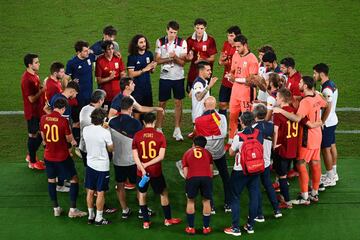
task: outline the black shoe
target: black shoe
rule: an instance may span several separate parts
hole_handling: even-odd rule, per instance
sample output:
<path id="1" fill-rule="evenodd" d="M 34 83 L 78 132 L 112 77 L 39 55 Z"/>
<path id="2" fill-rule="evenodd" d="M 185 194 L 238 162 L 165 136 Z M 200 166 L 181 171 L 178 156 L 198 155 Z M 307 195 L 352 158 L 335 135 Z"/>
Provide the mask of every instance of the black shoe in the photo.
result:
<path id="1" fill-rule="evenodd" d="M 95 218 L 91 219 L 88 219 L 88 224 L 91 225 L 95 223 Z"/>
<path id="2" fill-rule="evenodd" d="M 98 222 L 96 221 L 95 220 L 95 225 L 98 226 L 107 225 L 112 224 L 112 222 L 103 218 L 102 220 Z"/>
<path id="3" fill-rule="evenodd" d="M 121 213 L 123 219 L 127 219 L 132 213 L 131 209 L 129 208 L 128 207 L 128 212 L 124 213 L 123 211 L 122 214 Z"/>

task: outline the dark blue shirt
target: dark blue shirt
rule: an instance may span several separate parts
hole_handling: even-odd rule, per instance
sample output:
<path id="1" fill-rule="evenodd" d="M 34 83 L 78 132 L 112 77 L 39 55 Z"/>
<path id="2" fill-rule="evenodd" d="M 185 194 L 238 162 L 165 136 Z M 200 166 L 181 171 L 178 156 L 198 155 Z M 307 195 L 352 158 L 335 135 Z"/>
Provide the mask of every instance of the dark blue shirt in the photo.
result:
<path id="1" fill-rule="evenodd" d="M 260 121 L 256 122 L 256 124 L 255 128 L 260 130 L 261 133 L 263 137 L 263 139 L 266 139 L 271 141 L 273 136 L 274 130 L 274 124 L 272 122 L 261 120 L 263 121 Z"/>
<path id="2" fill-rule="evenodd" d="M 100 56 L 100 55 L 104 53 L 104 49 L 102 47 L 103 42 L 105 41 L 102 40 L 100 40 L 98 41 L 91 46 L 90 48 L 93 52 L 93 53 L 96 57 L 96 58 Z M 119 46 L 117 42 L 113 41 L 114 46 L 115 50 L 114 48 L 115 51 L 119 51 Z"/>
<path id="3" fill-rule="evenodd" d="M 126 114 L 120 114 L 110 120 L 109 125 L 111 128 L 124 135 L 130 138 L 133 138 L 136 132 L 140 131 L 142 129 L 142 125 L 139 120 L 136 119 Z"/>
<path id="4" fill-rule="evenodd" d="M 68 98 L 61 93 L 58 93 L 54 95 L 51 99 L 49 103 L 49 104 L 51 108 L 51 110 L 54 110 L 54 102 L 55 104 L 56 100 L 61 99 L 65 99 L 68 103 Z M 65 110 L 65 111 L 62 116 L 68 119 L 69 120 L 71 116 L 71 107 L 72 106 L 68 105 Z"/>
<path id="5" fill-rule="evenodd" d="M 89 104 L 90 102 L 91 96 L 93 89 L 93 80 L 92 65 L 95 61 L 95 55 L 91 54 L 90 54 L 88 58 L 82 60 L 76 56 L 75 56 L 70 60 L 67 63 L 66 70 L 66 74 L 70 76 L 71 76 L 72 79 L 79 79 L 79 86 L 80 90 L 77 96 L 77 99 L 80 106 L 84 106 Z"/>
<path id="6" fill-rule="evenodd" d="M 130 55 L 128 56 L 127 67 L 129 69 L 133 69 L 134 71 L 138 71 L 144 68 L 150 63 L 154 60 L 154 58 L 152 52 L 148 51 L 147 51 L 142 55 L 139 54 L 135 55 Z M 151 94 L 151 85 L 150 72 L 146 72 L 144 73 L 143 73 L 139 76 L 134 78 L 135 88 L 132 94 L 134 96 L 146 94 Z"/>
<path id="7" fill-rule="evenodd" d="M 241 133 L 248 135 L 253 133 L 254 132 L 254 128 L 250 127 L 246 127 Z M 259 135 L 258 133 L 257 139 L 262 145 L 263 143 L 263 132 L 262 134 L 261 130 L 259 130 Z M 244 141 L 239 135 L 239 141 L 242 142 Z"/>
<path id="8" fill-rule="evenodd" d="M 111 103 L 111 107 L 109 107 L 115 109 L 119 112 L 121 109 L 120 107 L 122 99 L 123 99 L 124 95 L 121 93 L 120 93 L 116 96 L 115 96 Z"/>

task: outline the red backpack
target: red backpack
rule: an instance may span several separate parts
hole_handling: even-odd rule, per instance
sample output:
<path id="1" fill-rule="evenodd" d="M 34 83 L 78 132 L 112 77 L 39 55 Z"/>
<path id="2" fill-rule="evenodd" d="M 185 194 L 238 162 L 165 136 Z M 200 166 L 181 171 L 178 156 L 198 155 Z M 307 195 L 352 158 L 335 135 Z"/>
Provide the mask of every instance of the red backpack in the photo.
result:
<path id="1" fill-rule="evenodd" d="M 243 138 L 243 143 L 241 147 L 241 152 L 240 161 L 241 167 L 242 165 L 243 173 L 246 175 L 253 175 L 258 174 L 264 172 L 265 166 L 264 167 L 263 149 L 263 145 L 259 142 L 257 138 L 259 133 L 259 129 L 254 129 L 254 133 L 250 134 L 239 133 L 239 138 L 240 136 L 242 140 Z"/>

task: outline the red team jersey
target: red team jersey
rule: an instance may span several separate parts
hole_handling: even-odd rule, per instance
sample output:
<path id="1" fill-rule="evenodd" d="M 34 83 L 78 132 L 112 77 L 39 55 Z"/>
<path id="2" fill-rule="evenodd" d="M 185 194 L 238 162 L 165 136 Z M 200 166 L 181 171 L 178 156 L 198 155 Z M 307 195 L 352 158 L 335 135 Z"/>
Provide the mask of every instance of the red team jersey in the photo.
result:
<path id="1" fill-rule="evenodd" d="M 141 162 L 145 163 L 150 161 L 158 156 L 161 148 L 166 148 L 166 140 L 164 135 L 153 128 L 144 128 L 144 129 L 136 133 L 134 137 L 132 145 L 132 149 L 136 149 L 138 151 L 138 155 Z M 152 177 L 158 177 L 162 175 L 162 170 L 161 161 L 148 167 L 144 170 Z M 137 169 L 137 176 L 141 177 L 142 175 L 141 171 Z"/>
<path id="2" fill-rule="evenodd" d="M 36 102 L 32 103 L 30 102 L 28 97 L 31 96 L 36 95 L 40 89 L 40 80 L 38 75 L 36 74 L 32 74 L 27 71 L 25 71 L 21 79 L 21 86 L 23 101 L 24 111 L 24 115 L 26 120 L 30 120 L 32 117 L 39 118 L 44 114 L 42 110 L 45 104 L 45 100 L 44 95 L 40 96 L 37 100 Z"/>
<path id="3" fill-rule="evenodd" d="M 226 78 L 224 76 L 229 73 L 230 73 L 231 69 L 232 58 L 236 50 L 236 48 L 231 45 L 228 41 L 225 41 L 223 45 L 222 52 L 226 57 L 227 55 L 227 61 L 228 61 L 226 65 L 224 65 L 224 71 L 222 81 L 222 85 L 226 87 L 231 88 L 233 85 L 233 83 Z"/>
<path id="4" fill-rule="evenodd" d="M 279 113 L 274 113 L 273 119 L 274 125 L 279 127 L 278 132 L 277 143 L 275 144 L 281 144 L 275 151 L 282 157 L 287 159 L 291 159 L 296 158 L 297 154 L 297 149 L 299 130 L 299 126 L 298 128 L 299 123 L 291 121 L 288 119 L 283 115 Z M 286 106 L 282 108 L 286 111 L 291 113 L 295 113 L 297 111 L 292 107 L 290 106 Z"/>
<path id="5" fill-rule="evenodd" d="M 60 81 L 52 79 L 51 77 L 48 77 L 46 81 L 45 88 L 45 97 L 47 101 L 50 101 L 53 96 L 58 93 L 61 93 L 62 91 L 62 86 Z"/>
<path id="6" fill-rule="evenodd" d="M 182 164 L 183 168 L 188 166 L 188 170 L 187 179 L 188 179 L 192 177 L 212 177 L 212 173 L 210 170 L 210 166 L 213 162 L 212 156 L 211 155 L 206 149 L 199 147 L 193 147 L 185 152 L 182 159 Z"/>
<path id="7" fill-rule="evenodd" d="M 46 145 L 44 153 L 44 158 L 48 161 L 58 162 L 65 161 L 69 156 L 68 146 L 66 136 L 71 134 L 68 121 L 66 118 L 62 117 L 60 113 L 56 111 L 54 111 L 50 114 L 42 116 L 40 123 L 40 130 L 42 131 Z"/>
<path id="8" fill-rule="evenodd" d="M 286 83 L 286 88 L 288 88 L 293 96 L 301 96 L 301 93 L 299 88 L 299 84 L 302 77 L 300 73 L 298 72 L 297 72 L 292 75 L 293 76 L 288 76 L 288 79 Z"/>
<path id="9" fill-rule="evenodd" d="M 106 97 L 105 101 L 112 101 L 113 98 L 121 91 L 120 88 L 119 82 L 120 78 L 120 73 L 125 70 L 125 66 L 121 58 L 114 56 L 113 57 L 110 61 L 104 56 L 106 55 L 102 55 L 97 59 L 96 63 L 95 76 L 98 77 L 104 78 L 109 77 L 111 73 L 109 72 L 113 71 L 115 72 L 115 76 L 113 80 L 100 84 L 100 88 L 104 90 L 106 93 Z"/>
<path id="10" fill-rule="evenodd" d="M 193 51 L 193 56 L 188 74 L 188 82 L 192 83 L 198 75 L 196 66 L 195 61 L 201 58 L 201 59 L 205 59 L 217 53 L 216 44 L 214 38 L 208 35 L 207 34 L 207 37 L 204 41 L 204 35 L 202 40 L 198 41 L 195 36 L 194 40 L 192 36 L 187 39 L 188 51 L 188 52 Z M 211 68 L 213 68 L 213 63 L 211 63 Z"/>

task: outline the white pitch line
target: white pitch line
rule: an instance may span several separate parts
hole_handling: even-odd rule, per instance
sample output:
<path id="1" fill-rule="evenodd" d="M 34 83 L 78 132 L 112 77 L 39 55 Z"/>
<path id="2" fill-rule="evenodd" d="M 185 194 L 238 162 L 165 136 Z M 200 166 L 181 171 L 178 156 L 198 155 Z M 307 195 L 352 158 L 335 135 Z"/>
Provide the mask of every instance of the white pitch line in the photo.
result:
<path id="1" fill-rule="evenodd" d="M 339 112 L 360 112 L 360 108 L 348 107 L 343 107 L 341 108 L 337 108 L 336 111 Z M 0 111 L 0 115 L 20 115 L 24 113 L 23 111 Z M 166 109 L 166 113 L 174 113 L 174 109 Z M 191 113 L 191 109 L 183 109 L 183 113 Z"/>
<path id="2" fill-rule="evenodd" d="M 360 134 L 360 130 L 336 130 L 335 132 L 339 134 Z"/>

